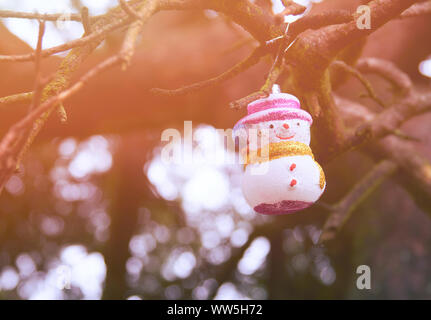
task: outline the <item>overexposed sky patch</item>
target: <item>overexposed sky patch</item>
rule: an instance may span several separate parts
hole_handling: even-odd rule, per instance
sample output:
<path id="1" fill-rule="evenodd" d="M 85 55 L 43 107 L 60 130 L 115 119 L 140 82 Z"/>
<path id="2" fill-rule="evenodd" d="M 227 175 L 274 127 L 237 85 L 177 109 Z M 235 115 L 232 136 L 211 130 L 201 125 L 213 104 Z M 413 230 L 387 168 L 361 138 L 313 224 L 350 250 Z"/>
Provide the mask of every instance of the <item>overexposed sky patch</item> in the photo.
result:
<path id="1" fill-rule="evenodd" d="M 78 13 L 77 9 L 72 6 L 71 0 L 46 0 L 42 1 L 28 0 L 0 0 L 0 9 L 5 10 L 10 10 L 24 12 L 51 13 L 62 13 L 66 18 L 68 14 L 74 13 Z M 81 37 L 83 33 L 83 28 L 81 22 L 69 21 L 60 21 L 56 22 L 47 22 L 43 42 L 43 48 L 47 48 L 59 45 L 67 41 Z M 22 19 L 14 18 L 6 18 L 2 20 L 7 28 L 13 33 L 35 49 L 37 42 L 38 28 L 38 24 L 37 20 Z M 82 0 L 82 4 L 88 7 L 90 15 L 96 15 L 105 13 L 111 7 L 117 5 L 116 0 Z"/>

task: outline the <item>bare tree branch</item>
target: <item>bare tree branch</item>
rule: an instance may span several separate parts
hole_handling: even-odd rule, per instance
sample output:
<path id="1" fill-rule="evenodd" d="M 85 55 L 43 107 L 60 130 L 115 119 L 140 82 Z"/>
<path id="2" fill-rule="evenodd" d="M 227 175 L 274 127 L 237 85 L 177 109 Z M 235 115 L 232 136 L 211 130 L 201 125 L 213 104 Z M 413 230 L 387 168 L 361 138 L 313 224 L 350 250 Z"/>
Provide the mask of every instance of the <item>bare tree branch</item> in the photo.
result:
<path id="1" fill-rule="evenodd" d="M 384 136 L 392 133 L 407 120 L 413 117 L 426 112 L 431 111 L 431 93 L 427 93 L 419 94 L 419 93 L 408 97 L 402 101 L 387 109 L 375 117 L 373 120 L 360 125 L 358 129 L 346 139 L 345 150 L 351 149 L 372 139 L 376 139 L 384 137 Z"/>
<path id="2" fill-rule="evenodd" d="M 53 110 L 62 106 L 62 99 L 55 100 L 49 104 L 48 108 L 37 117 L 33 125 L 27 124 L 31 131 L 25 135 L 25 129 L 21 132 L 11 134 L 15 140 L 6 141 L 3 145 L 3 151 L 0 152 L 3 155 L 4 159 L 0 155 L 0 193 L 4 184 L 12 173 L 16 164 L 17 160 L 22 158 L 38 134 Z M 59 95 L 59 93 L 68 87 L 73 73 L 81 64 L 85 59 L 99 44 L 101 40 L 97 41 L 91 41 L 80 47 L 71 51 L 63 60 L 53 79 L 44 89 L 42 95 L 42 101 L 48 101 L 50 97 Z M 124 16 L 122 9 L 118 7 L 113 9 L 108 13 L 100 17 L 94 24 L 95 33 L 99 30 L 110 24 L 112 20 L 116 21 Z M 25 144 L 18 143 L 26 135 Z M 11 133 L 12 127 L 8 132 L 2 141 Z M 40 108 L 34 109 L 39 110 Z"/>
<path id="3" fill-rule="evenodd" d="M 45 14 L 36 13 L 20 12 L 13 11 L 9 10 L 0 10 L 0 18 L 13 18 L 30 19 L 34 19 L 46 21 L 56 21 L 60 20 L 69 21 L 74 21 L 81 22 L 81 14 L 66 14 L 62 13 L 50 14 L 45 13 Z M 98 19 L 95 16 L 94 19 Z"/>
<path id="4" fill-rule="evenodd" d="M 33 99 L 31 104 L 29 107 L 29 111 L 30 111 L 37 107 L 40 101 L 40 99 L 42 91 L 42 82 L 40 72 L 41 55 L 42 47 L 42 43 L 45 30 L 45 22 L 40 20 L 39 25 L 39 29 L 37 45 L 35 51 L 35 81 L 33 93 Z"/>
<path id="5" fill-rule="evenodd" d="M 139 20 L 142 18 L 139 13 L 134 10 L 125 0 L 119 0 L 120 5 L 123 10 L 133 19 L 135 20 Z"/>
<path id="6" fill-rule="evenodd" d="M 284 17 L 288 15 L 298 15 L 304 13 L 307 8 L 306 7 L 299 4 L 290 0 L 282 0 L 283 4 L 285 8 L 282 12 L 276 15 L 276 17 L 281 23 L 284 22 Z"/>
<path id="7" fill-rule="evenodd" d="M 78 39 L 70 41 L 61 45 L 42 50 L 41 55 L 42 57 L 46 57 L 56 53 L 62 52 L 71 49 L 89 44 L 96 41 L 100 41 L 113 31 L 118 29 L 130 23 L 131 19 L 122 9 L 117 7 L 106 14 L 98 18 L 95 23 L 98 23 L 98 28 L 90 34 Z M 34 60 L 35 56 L 34 52 L 28 54 L 10 55 L 0 55 L 0 62 L 4 61 L 21 62 Z M 117 18 L 106 21 L 106 17 L 112 17 L 114 16 Z M 133 4 L 139 3 L 139 0 L 132 0 Z"/>
<path id="8" fill-rule="evenodd" d="M 340 230 L 344 224 L 349 218 L 353 211 L 378 187 L 385 179 L 393 174 L 397 169 L 397 165 L 393 162 L 389 160 L 383 160 L 372 169 L 363 179 L 359 181 L 339 203 L 334 206 L 334 211 L 330 214 L 325 223 L 323 229 L 320 239 L 320 242 L 325 242 L 333 239 Z"/>
<path id="9" fill-rule="evenodd" d="M 31 101 L 33 94 L 33 92 L 27 92 L 23 93 L 15 94 L 12 95 L 0 98 L 0 106 L 20 102 L 26 102 Z"/>
<path id="10" fill-rule="evenodd" d="M 398 176 L 401 177 L 402 186 L 407 189 L 412 197 L 421 208 L 431 216 L 431 162 L 424 156 L 423 156 L 414 143 L 397 137 L 393 135 L 389 135 L 383 139 L 375 141 L 368 145 L 364 150 L 368 155 L 375 155 L 380 159 L 387 159 L 396 163 L 401 170 Z M 336 96 L 338 109 L 347 123 L 352 126 L 356 123 L 366 121 L 371 121 L 374 117 L 373 113 L 363 105 Z"/>
<path id="11" fill-rule="evenodd" d="M 247 105 L 254 101 L 258 99 L 267 97 L 271 92 L 272 87 L 276 82 L 283 70 L 283 65 L 281 64 L 273 67 L 270 71 L 266 80 L 264 84 L 259 91 L 253 93 L 245 97 L 230 103 L 230 107 L 234 109 L 239 109 L 247 107 Z"/>
<path id="12" fill-rule="evenodd" d="M 378 103 L 381 107 L 385 108 L 385 104 L 384 103 L 376 94 L 370 82 L 356 69 L 348 65 L 343 61 L 334 61 L 331 65 L 335 67 L 339 68 L 355 77 L 363 84 L 367 91 L 370 98 L 371 98 Z"/>
<path id="13" fill-rule="evenodd" d="M 408 75 L 399 69 L 396 65 L 389 61 L 381 59 L 375 58 L 363 58 L 358 60 L 356 67 L 361 71 L 365 73 L 374 73 L 379 75 L 391 83 L 395 88 L 402 96 L 406 96 L 410 94 L 413 87 L 412 82 Z"/>
<path id="14" fill-rule="evenodd" d="M 138 9 L 139 11 L 134 13 L 140 18 L 133 22 L 129 28 L 127 32 L 120 53 L 120 55 L 124 61 L 122 67 L 124 71 L 130 63 L 130 61 L 134 53 L 137 40 L 138 36 L 142 31 L 144 25 L 150 17 L 154 14 L 157 9 L 158 1 L 156 0 L 148 0 Z M 119 2 L 128 7 L 127 11 L 134 10 L 130 6 L 123 1 Z"/>
<path id="15" fill-rule="evenodd" d="M 234 66 L 230 69 L 219 75 L 213 78 L 206 80 L 187 86 L 176 89 L 170 90 L 168 89 L 154 88 L 150 90 L 155 94 L 172 96 L 177 95 L 181 95 L 191 93 L 207 87 L 213 86 L 232 78 L 248 69 L 260 61 L 261 58 L 265 55 L 266 51 L 264 47 L 259 46 L 245 59 Z"/>
<path id="16" fill-rule="evenodd" d="M 17 158 L 14 147 L 21 139 L 23 131 L 25 132 L 29 126 L 43 114 L 48 111 L 51 107 L 56 105 L 72 95 L 78 91 L 92 78 L 103 71 L 119 63 L 121 60 L 119 56 L 113 56 L 102 62 L 90 70 L 73 85 L 69 88 L 48 99 L 22 119 L 12 126 L 8 132 L 0 142 L 0 192 L 15 169 Z"/>
<path id="17" fill-rule="evenodd" d="M 120 5 L 104 15 L 90 18 L 84 8 L 81 14 L 69 17 L 75 21 L 82 21 L 85 31 L 84 37 L 43 51 L 41 45 L 43 33 L 39 33 L 38 45 L 34 53 L 15 55 L 0 55 L 0 61 L 35 61 L 37 71 L 42 57 L 74 48 L 64 60 L 54 78 L 40 94 L 42 88 L 35 86 L 33 93 L 26 93 L 0 98 L 0 103 L 5 104 L 32 98 L 33 102 L 28 115 L 12 126 L 0 142 L 0 191 L 15 168 L 16 163 L 25 152 L 53 110 L 61 105 L 62 101 L 81 89 L 86 82 L 98 73 L 122 62 L 124 67 L 128 66 L 135 51 L 138 35 L 142 32 L 144 24 L 152 15 L 161 10 L 211 9 L 227 15 L 246 30 L 261 44 L 250 56 L 219 76 L 175 90 L 153 89 L 155 93 L 169 95 L 185 94 L 225 81 L 257 63 L 261 57 L 269 53 L 274 54 L 274 61 L 264 85 L 258 91 L 231 103 L 231 107 L 240 108 L 257 99 L 268 96 L 272 87 L 287 66 L 300 97 L 305 99 L 308 108 L 316 119 L 316 130 L 328 141 L 334 141 L 333 146 L 321 145 L 335 156 L 372 139 L 380 139 L 386 135 L 395 134 L 405 140 L 392 136 L 385 138 L 395 140 L 400 146 L 382 148 L 385 157 L 391 159 L 380 164 L 337 205 L 336 214 L 328 224 L 337 229 L 364 197 L 371 190 L 398 167 L 404 172 L 413 164 L 419 167 L 412 175 L 426 191 L 431 184 L 420 178 L 418 172 L 425 172 L 428 163 L 417 157 L 413 162 L 405 157 L 395 158 L 397 148 L 411 148 L 411 144 L 399 128 L 404 121 L 431 108 L 431 93 L 417 93 L 408 77 L 389 62 L 373 59 L 364 59 L 359 61 L 356 69 L 343 62 L 332 62 L 343 49 L 357 40 L 364 38 L 392 19 L 418 15 L 427 13 L 424 4 L 411 5 L 419 1 L 409 0 L 383 0 L 370 2 L 373 25 L 372 30 L 361 30 L 357 28 L 355 15 L 345 11 L 336 10 L 316 15 L 307 15 L 291 25 L 288 34 L 284 34 L 284 25 L 277 22 L 276 16 L 246 0 L 132 0 L 127 2 L 120 0 Z M 362 120 L 369 119 L 352 134 L 347 136 L 342 117 L 338 114 L 332 95 L 329 70 L 331 63 L 357 77 L 365 87 L 371 97 L 383 106 L 383 102 L 378 98 L 369 82 L 361 73 L 376 73 L 388 80 L 402 93 L 402 99 L 375 117 L 362 115 Z M 107 59 L 88 72 L 70 87 L 71 75 L 98 44 L 112 32 L 130 24 L 119 54 Z M 16 13 L 8 11 L 0 11 L 0 16 L 27 18 L 39 17 L 42 21 L 58 19 L 59 15 L 44 15 Z M 286 13 L 301 13 L 305 8 L 286 0 Z M 299 39 L 285 55 L 285 49 L 295 38 Z"/>
<path id="18" fill-rule="evenodd" d="M 91 22 L 90 20 L 88 8 L 84 6 L 81 10 L 81 18 L 83 26 L 85 33 L 85 35 L 87 35 L 91 34 L 92 30 L 91 29 Z"/>
<path id="19" fill-rule="evenodd" d="M 431 1 L 426 1 L 428 2 L 418 3 L 406 10 L 401 14 L 401 18 L 406 18 L 422 16 L 429 15 L 431 14 Z"/>

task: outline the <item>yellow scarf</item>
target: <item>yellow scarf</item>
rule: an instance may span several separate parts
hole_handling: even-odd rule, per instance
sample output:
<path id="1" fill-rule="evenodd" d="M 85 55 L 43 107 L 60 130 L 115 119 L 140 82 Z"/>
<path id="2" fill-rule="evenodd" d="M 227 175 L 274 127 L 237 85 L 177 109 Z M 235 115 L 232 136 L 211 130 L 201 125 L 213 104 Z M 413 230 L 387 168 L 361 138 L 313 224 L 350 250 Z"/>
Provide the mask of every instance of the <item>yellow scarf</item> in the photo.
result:
<path id="1" fill-rule="evenodd" d="M 244 170 L 248 164 L 252 164 L 261 163 L 267 161 L 273 160 L 288 156 L 297 156 L 306 155 L 311 156 L 314 161 L 314 156 L 310 147 L 303 143 L 295 141 L 285 141 L 287 142 L 270 143 L 262 152 L 262 147 L 254 151 L 249 149 L 246 157 L 246 161 L 244 166 Z M 323 170 L 319 164 L 315 161 L 319 169 L 320 173 L 319 185 L 322 190 L 325 185 L 325 176 Z"/>

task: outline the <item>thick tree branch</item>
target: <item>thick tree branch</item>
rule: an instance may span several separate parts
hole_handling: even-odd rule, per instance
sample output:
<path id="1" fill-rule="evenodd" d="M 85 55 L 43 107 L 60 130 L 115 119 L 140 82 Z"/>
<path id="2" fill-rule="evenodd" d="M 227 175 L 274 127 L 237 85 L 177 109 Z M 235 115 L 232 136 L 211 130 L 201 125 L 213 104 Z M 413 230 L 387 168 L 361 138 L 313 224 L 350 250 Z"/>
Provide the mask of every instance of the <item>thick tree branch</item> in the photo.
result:
<path id="1" fill-rule="evenodd" d="M 344 48 L 349 44 L 369 35 L 374 32 L 389 21 L 397 17 L 405 10 L 420 0 L 376 0 L 369 3 L 371 18 L 371 29 L 362 29 L 358 28 L 357 21 L 358 16 L 355 14 L 355 18 L 349 22 L 341 25 L 331 26 L 321 30 L 322 32 L 326 32 L 325 42 L 320 41 L 318 45 L 323 51 L 322 54 L 327 55 L 327 57 L 334 57 Z"/>
<path id="2" fill-rule="evenodd" d="M 205 9 L 210 9 L 227 15 L 236 23 L 241 26 L 246 30 L 257 40 L 263 44 L 267 40 L 277 37 L 283 33 L 281 26 L 275 23 L 275 17 L 265 10 L 247 0 L 238 0 L 234 1 L 228 0 L 161 0 L 160 7 L 163 10 Z"/>
<path id="3" fill-rule="evenodd" d="M 290 15 L 296 15 L 303 14 L 306 10 L 308 8 L 290 0 L 282 0 L 283 4 L 285 8 L 282 12 L 276 15 L 276 17 L 281 23 L 284 22 L 284 17 Z"/>
<path id="4" fill-rule="evenodd" d="M 375 155 L 378 160 L 387 159 L 396 163 L 401 170 L 399 175 L 403 187 L 407 189 L 411 196 L 421 208 L 431 216 L 431 162 L 424 156 L 423 156 L 414 143 L 397 137 L 393 135 L 389 135 L 383 139 L 375 141 L 366 146 L 364 150 L 369 155 Z M 337 97 L 336 98 L 338 109 L 347 123 L 352 126 L 359 122 L 370 121 L 374 118 L 374 114 L 364 106 L 358 103 Z"/>
<path id="5" fill-rule="evenodd" d="M 431 111 L 431 92 L 420 92 L 414 88 L 409 77 L 390 62 L 378 59 L 370 58 L 359 60 L 358 69 L 364 72 L 372 72 L 377 73 L 392 83 L 401 97 L 401 99 L 389 108 L 386 109 L 371 120 L 361 124 L 352 132 L 348 134 L 343 143 L 337 148 L 332 150 L 326 159 L 331 159 L 341 154 L 373 139 L 379 139 L 389 134 L 398 134 L 400 126 L 406 121 L 413 117 L 429 111 Z"/>
<path id="6" fill-rule="evenodd" d="M 303 98 L 314 92 L 317 94 L 322 113 L 315 120 L 314 132 L 318 131 L 321 138 L 316 141 L 318 146 L 317 155 L 322 162 L 328 159 L 345 145 L 345 130 L 343 122 L 335 108 L 331 96 L 331 86 L 328 68 L 334 59 L 349 45 L 363 39 L 390 20 L 396 17 L 416 1 L 410 0 L 378 0 L 369 3 L 372 25 L 372 29 L 358 29 L 356 15 L 350 18 L 349 22 L 325 27 L 315 31 L 309 30 L 301 34 L 291 49 L 286 53 L 286 59 L 292 67 L 292 81 L 295 86 L 295 92 Z"/>
<path id="7" fill-rule="evenodd" d="M 360 125 L 358 129 L 346 139 L 345 150 L 356 147 L 372 139 L 378 139 L 392 133 L 400 127 L 404 122 L 413 117 L 426 112 L 431 111 L 431 92 L 420 94 L 415 94 L 407 98 L 382 112 L 376 116 L 373 120 Z"/>
<path id="8" fill-rule="evenodd" d="M 15 149 L 17 143 L 19 144 L 22 138 L 22 134 L 27 131 L 27 128 L 31 126 L 35 120 L 39 119 L 40 116 L 50 110 L 54 106 L 63 101 L 78 91 L 92 78 L 103 71 L 119 63 L 121 60 L 119 56 L 114 56 L 107 59 L 89 71 L 74 84 L 69 88 L 60 92 L 44 101 L 40 106 L 33 110 L 26 116 L 11 127 L 7 134 L 3 138 L 0 142 L 0 192 L 1 192 L 5 184 L 15 169 L 17 160 L 20 158 Z"/>
<path id="9" fill-rule="evenodd" d="M 426 1 L 428 2 L 418 3 L 406 10 L 401 14 L 401 18 L 406 18 L 422 16 L 431 15 L 431 1 Z"/>
<path id="10" fill-rule="evenodd" d="M 0 144 L 0 192 L 15 168 L 18 159 L 21 159 L 35 138 L 54 109 L 59 107 L 64 99 L 60 98 L 66 94 L 60 94 L 64 89 L 68 87 L 73 73 L 81 64 L 85 59 L 99 44 L 101 40 L 97 41 L 91 41 L 81 47 L 73 49 L 62 62 L 52 81 L 44 88 L 41 99 L 44 103 L 38 108 L 34 110 L 11 128 L 5 136 Z M 110 24 L 112 20 L 116 21 L 124 16 L 122 9 L 118 7 L 113 9 L 108 13 L 102 16 L 95 22 L 93 26 L 95 30 L 94 34 L 101 30 L 105 30 L 104 27 Z M 24 124 L 30 128 L 30 134 L 26 134 L 26 128 L 20 127 Z M 25 144 L 21 144 L 25 135 L 27 135 L 25 140 Z M 43 50 L 37 54 L 43 57 Z M 32 124 L 33 120 L 36 123 Z"/>

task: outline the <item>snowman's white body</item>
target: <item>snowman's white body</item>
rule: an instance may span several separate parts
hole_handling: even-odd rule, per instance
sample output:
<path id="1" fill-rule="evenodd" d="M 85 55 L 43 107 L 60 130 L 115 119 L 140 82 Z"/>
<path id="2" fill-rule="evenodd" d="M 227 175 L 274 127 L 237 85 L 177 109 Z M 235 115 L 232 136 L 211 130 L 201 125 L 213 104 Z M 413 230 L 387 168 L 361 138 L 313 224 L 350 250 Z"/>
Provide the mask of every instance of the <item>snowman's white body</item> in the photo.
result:
<path id="1" fill-rule="evenodd" d="M 258 100 L 248 105 L 248 115 L 239 121 L 234 128 L 235 135 L 238 139 L 240 152 L 246 164 L 242 182 L 242 190 L 247 201 L 256 212 L 264 214 L 285 214 L 295 212 L 309 207 L 320 198 L 326 186 L 324 174 L 320 166 L 314 159 L 310 147 L 310 127 L 312 123 L 311 115 L 301 109 L 299 100 L 294 96 L 283 93 L 273 93 L 269 97 Z M 256 156 L 262 157 L 257 160 Z"/>
<path id="2" fill-rule="evenodd" d="M 310 155 L 302 155 L 300 156 L 288 156 L 262 163 L 252 164 L 247 166 L 243 175 L 242 186 L 242 190 L 245 197 L 248 202 L 257 212 L 262 204 L 269 205 L 279 206 L 281 211 L 286 201 L 291 201 L 289 208 L 285 213 L 289 210 L 295 211 L 306 208 L 318 200 L 325 189 L 320 187 L 321 175 L 321 171 L 318 165 Z M 292 179 L 296 181 L 295 185 L 291 186 Z M 293 164 L 297 167 L 291 170 Z"/>

